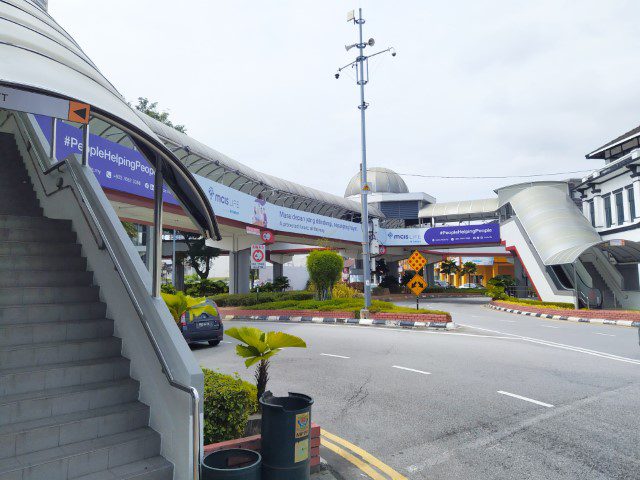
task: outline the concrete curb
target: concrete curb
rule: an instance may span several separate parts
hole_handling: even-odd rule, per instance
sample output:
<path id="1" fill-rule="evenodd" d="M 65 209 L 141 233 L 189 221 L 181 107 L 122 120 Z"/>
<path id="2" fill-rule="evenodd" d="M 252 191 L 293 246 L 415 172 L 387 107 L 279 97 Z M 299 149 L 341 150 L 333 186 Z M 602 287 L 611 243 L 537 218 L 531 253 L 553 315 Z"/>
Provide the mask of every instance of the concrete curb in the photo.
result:
<path id="1" fill-rule="evenodd" d="M 553 315 L 507 308 L 489 304 L 489 308 L 500 311 L 528 316 L 551 319 L 581 323 L 593 323 L 597 324 L 640 328 L 640 321 L 622 320 L 599 319 L 595 318 L 585 318 L 570 316 Z"/>
<path id="2" fill-rule="evenodd" d="M 425 329 L 430 328 L 450 330 L 457 328 L 454 322 L 418 322 L 403 320 L 386 320 L 366 319 L 344 318 L 316 317 L 288 316 L 260 316 L 238 315 L 226 315 L 223 320 L 244 320 L 279 323 L 306 323 L 329 324 L 359 325 L 362 326 L 406 328 Z"/>

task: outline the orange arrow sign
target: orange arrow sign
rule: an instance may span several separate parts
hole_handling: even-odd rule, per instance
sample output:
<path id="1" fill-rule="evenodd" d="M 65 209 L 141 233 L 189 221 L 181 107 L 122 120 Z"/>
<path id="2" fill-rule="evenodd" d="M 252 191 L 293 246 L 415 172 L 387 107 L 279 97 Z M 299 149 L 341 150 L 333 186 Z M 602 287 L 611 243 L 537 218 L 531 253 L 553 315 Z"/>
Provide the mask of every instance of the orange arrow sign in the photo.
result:
<path id="1" fill-rule="evenodd" d="M 89 120 L 90 110 L 90 104 L 82 103 L 74 101 L 70 101 L 69 103 L 68 120 L 73 122 L 86 124 Z"/>

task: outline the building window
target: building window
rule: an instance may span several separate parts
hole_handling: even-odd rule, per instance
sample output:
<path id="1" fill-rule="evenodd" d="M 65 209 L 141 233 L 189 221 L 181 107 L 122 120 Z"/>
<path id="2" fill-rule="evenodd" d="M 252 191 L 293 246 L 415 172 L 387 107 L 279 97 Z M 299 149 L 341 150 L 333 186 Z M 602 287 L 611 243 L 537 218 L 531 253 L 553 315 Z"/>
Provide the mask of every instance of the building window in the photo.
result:
<path id="1" fill-rule="evenodd" d="M 636 217 L 635 210 L 635 200 L 633 186 L 628 186 L 627 188 L 626 186 L 629 202 L 629 213 L 630 213 L 629 217 L 632 222 Z"/>
<path id="2" fill-rule="evenodd" d="M 595 216 L 595 210 L 594 203 L 593 199 L 588 201 L 589 218 L 593 227 L 597 226 L 596 225 Z"/>
<path id="3" fill-rule="evenodd" d="M 624 222 L 624 207 L 623 194 L 621 190 L 614 193 L 615 197 L 616 211 L 617 224 L 621 226 Z"/>
<path id="4" fill-rule="evenodd" d="M 611 199 L 610 195 L 605 195 L 607 196 L 603 196 L 604 205 L 605 217 L 605 227 L 609 229 L 612 225 L 612 216 L 611 203 Z"/>

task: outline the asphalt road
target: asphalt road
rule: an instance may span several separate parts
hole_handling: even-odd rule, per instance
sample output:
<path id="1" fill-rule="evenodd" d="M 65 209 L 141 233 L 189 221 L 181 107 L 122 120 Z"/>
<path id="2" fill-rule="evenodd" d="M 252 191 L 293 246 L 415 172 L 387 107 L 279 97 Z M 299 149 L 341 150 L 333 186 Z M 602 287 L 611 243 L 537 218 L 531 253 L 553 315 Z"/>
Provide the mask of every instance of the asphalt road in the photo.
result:
<path id="1" fill-rule="evenodd" d="M 313 420 L 330 432 L 357 445 L 409 479 L 640 479 L 640 350 L 636 329 L 564 322 L 512 315 L 487 309 L 481 300 L 436 301 L 424 303 L 451 312 L 456 322 L 467 326 L 453 332 L 419 331 L 350 326 L 295 324 L 234 323 L 287 332 L 303 337 L 310 347 L 281 352 L 272 362 L 270 388 L 276 395 L 296 390 L 314 397 Z M 212 348 L 194 347 L 194 353 L 203 366 L 252 379 L 252 374 L 234 354 L 234 341 Z M 362 471 L 325 447 L 321 452 L 345 480 L 367 478 Z"/>

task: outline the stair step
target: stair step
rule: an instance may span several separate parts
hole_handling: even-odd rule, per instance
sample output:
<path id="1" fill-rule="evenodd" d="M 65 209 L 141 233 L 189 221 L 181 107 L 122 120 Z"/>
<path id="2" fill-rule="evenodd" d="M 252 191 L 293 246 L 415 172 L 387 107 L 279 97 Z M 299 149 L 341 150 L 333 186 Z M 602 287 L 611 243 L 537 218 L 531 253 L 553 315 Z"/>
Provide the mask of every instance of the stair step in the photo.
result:
<path id="1" fill-rule="evenodd" d="M 131 402 L 138 399 L 139 383 L 127 377 L 127 379 L 57 388 L 0 397 L 0 425 L 21 422 L 81 411 Z"/>
<path id="2" fill-rule="evenodd" d="M 44 366 L 50 364 L 87 360 L 117 356 L 121 354 L 121 341 L 118 337 L 106 336 L 99 338 L 80 338 L 76 340 L 58 341 L 4 346 L 0 347 L 0 364 L 4 368 L 11 368 L 35 366 Z M 101 325 L 95 327 L 101 334 L 105 334 L 113 328 L 111 321 L 103 321 Z"/>
<path id="3" fill-rule="evenodd" d="M 6 458 L 14 456 L 88 440 L 124 432 L 148 426 L 149 416 L 149 407 L 141 402 L 135 401 L 129 403 L 61 415 L 30 421 L 11 424 L 0 427 L 0 458 Z"/>
<path id="4" fill-rule="evenodd" d="M 18 256 L 0 255 L 0 271 L 7 270 L 86 270 L 86 258 L 75 256 L 65 257 L 67 256 Z"/>
<path id="5" fill-rule="evenodd" d="M 19 270 L 11 272 L 11 275 L 0 275 L 0 288 L 13 287 L 53 287 L 57 286 L 61 287 L 78 286 L 90 286 L 93 281 L 93 272 L 79 270 L 75 271 L 40 271 Z"/>
<path id="6" fill-rule="evenodd" d="M 76 478 L 75 480 L 173 480 L 173 465 L 161 456 L 156 456 L 141 461 L 135 462 L 111 469 Z"/>
<path id="7" fill-rule="evenodd" d="M 106 305 L 101 302 L 81 303 L 51 304 L 44 304 L 20 306 L 0 306 L 0 325 L 12 324 L 18 321 L 25 323 L 36 323 L 102 319 L 106 317 Z"/>
<path id="8" fill-rule="evenodd" d="M 31 216 L 35 218 L 43 216 L 43 211 L 41 207 L 33 204 L 22 204 L 18 206 L 9 206 L 3 203 L 0 203 L 0 215 L 12 215 Z"/>
<path id="9" fill-rule="evenodd" d="M 31 182 L 24 167 L 20 168 L 16 168 L 8 167 L 8 172 L 4 170 L 5 166 L 3 164 L 3 175 L 0 179 L 0 187 L 10 187 L 17 184 L 22 184 L 32 186 Z"/>
<path id="10" fill-rule="evenodd" d="M 150 428 L 146 427 L 138 429 L 94 439 L 30 453 L 0 460 L 0 479 L 19 478 L 23 480 L 65 480 L 95 473 L 157 456 L 160 449 L 160 436 Z M 20 472 L 22 477 L 16 477 Z"/>
<path id="11" fill-rule="evenodd" d="M 119 356 L 112 357 L 44 365 L 12 368 L 0 370 L 0 396 L 6 396 L 24 393 L 34 392 L 47 389 L 65 387 L 128 378 L 130 365 L 129 360 Z"/>
<path id="12" fill-rule="evenodd" d="M 94 302 L 98 300 L 99 296 L 99 288 L 95 286 L 41 286 L 37 287 L 0 287 L 0 305 L 8 306 L 13 305 L 19 306 L 36 304 L 59 303 Z"/>
<path id="13" fill-rule="evenodd" d="M 25 323 L 19 321 L 12 324 L 0 324 L 0 347 L 27 345 L 32 346 L 43 343 L 48 344 L 59 342 L 83 340 L 97 340 L 101 338 L 109 338 L 113 333 L 113 321 L 105 319 L 95 320 L 65 321 L 59 322 Z M 1 361 L 0 368 L 5 364 Z"/>
<path id="14" fill-rule="evenodd" d="M 65 242 L 61 243 L 45 242 L 27 242 L 9 241 L 11 242 L 0 241 L 0 256 L 7 255 L 34 256 L 81 256 L 81 245 L 76 243 L 71 243 Z M 20 217 L 23 218 L 30 218 L 39 219 L 45 217 Z"/>
<path id="15" fill-rule="evenodd" d="M 49 230 L 66 230 L 68 231 L 72 229 L 72 223 L 70 220 L 58 219 L 53 219 L 45 217 L 36 217 L 13 215 L 0 215 L 0 228 L 16 228 L 39 229 L 43 228 Z"/>
<path id="16" fill-rule="evenodd" d="M 11 241 L 40 241 L 43 239 L 53 242 L 76 242 L 76 233 L 71 230 L 62 229 L 36 228 L 0 228 L 0 240 Z"/>

